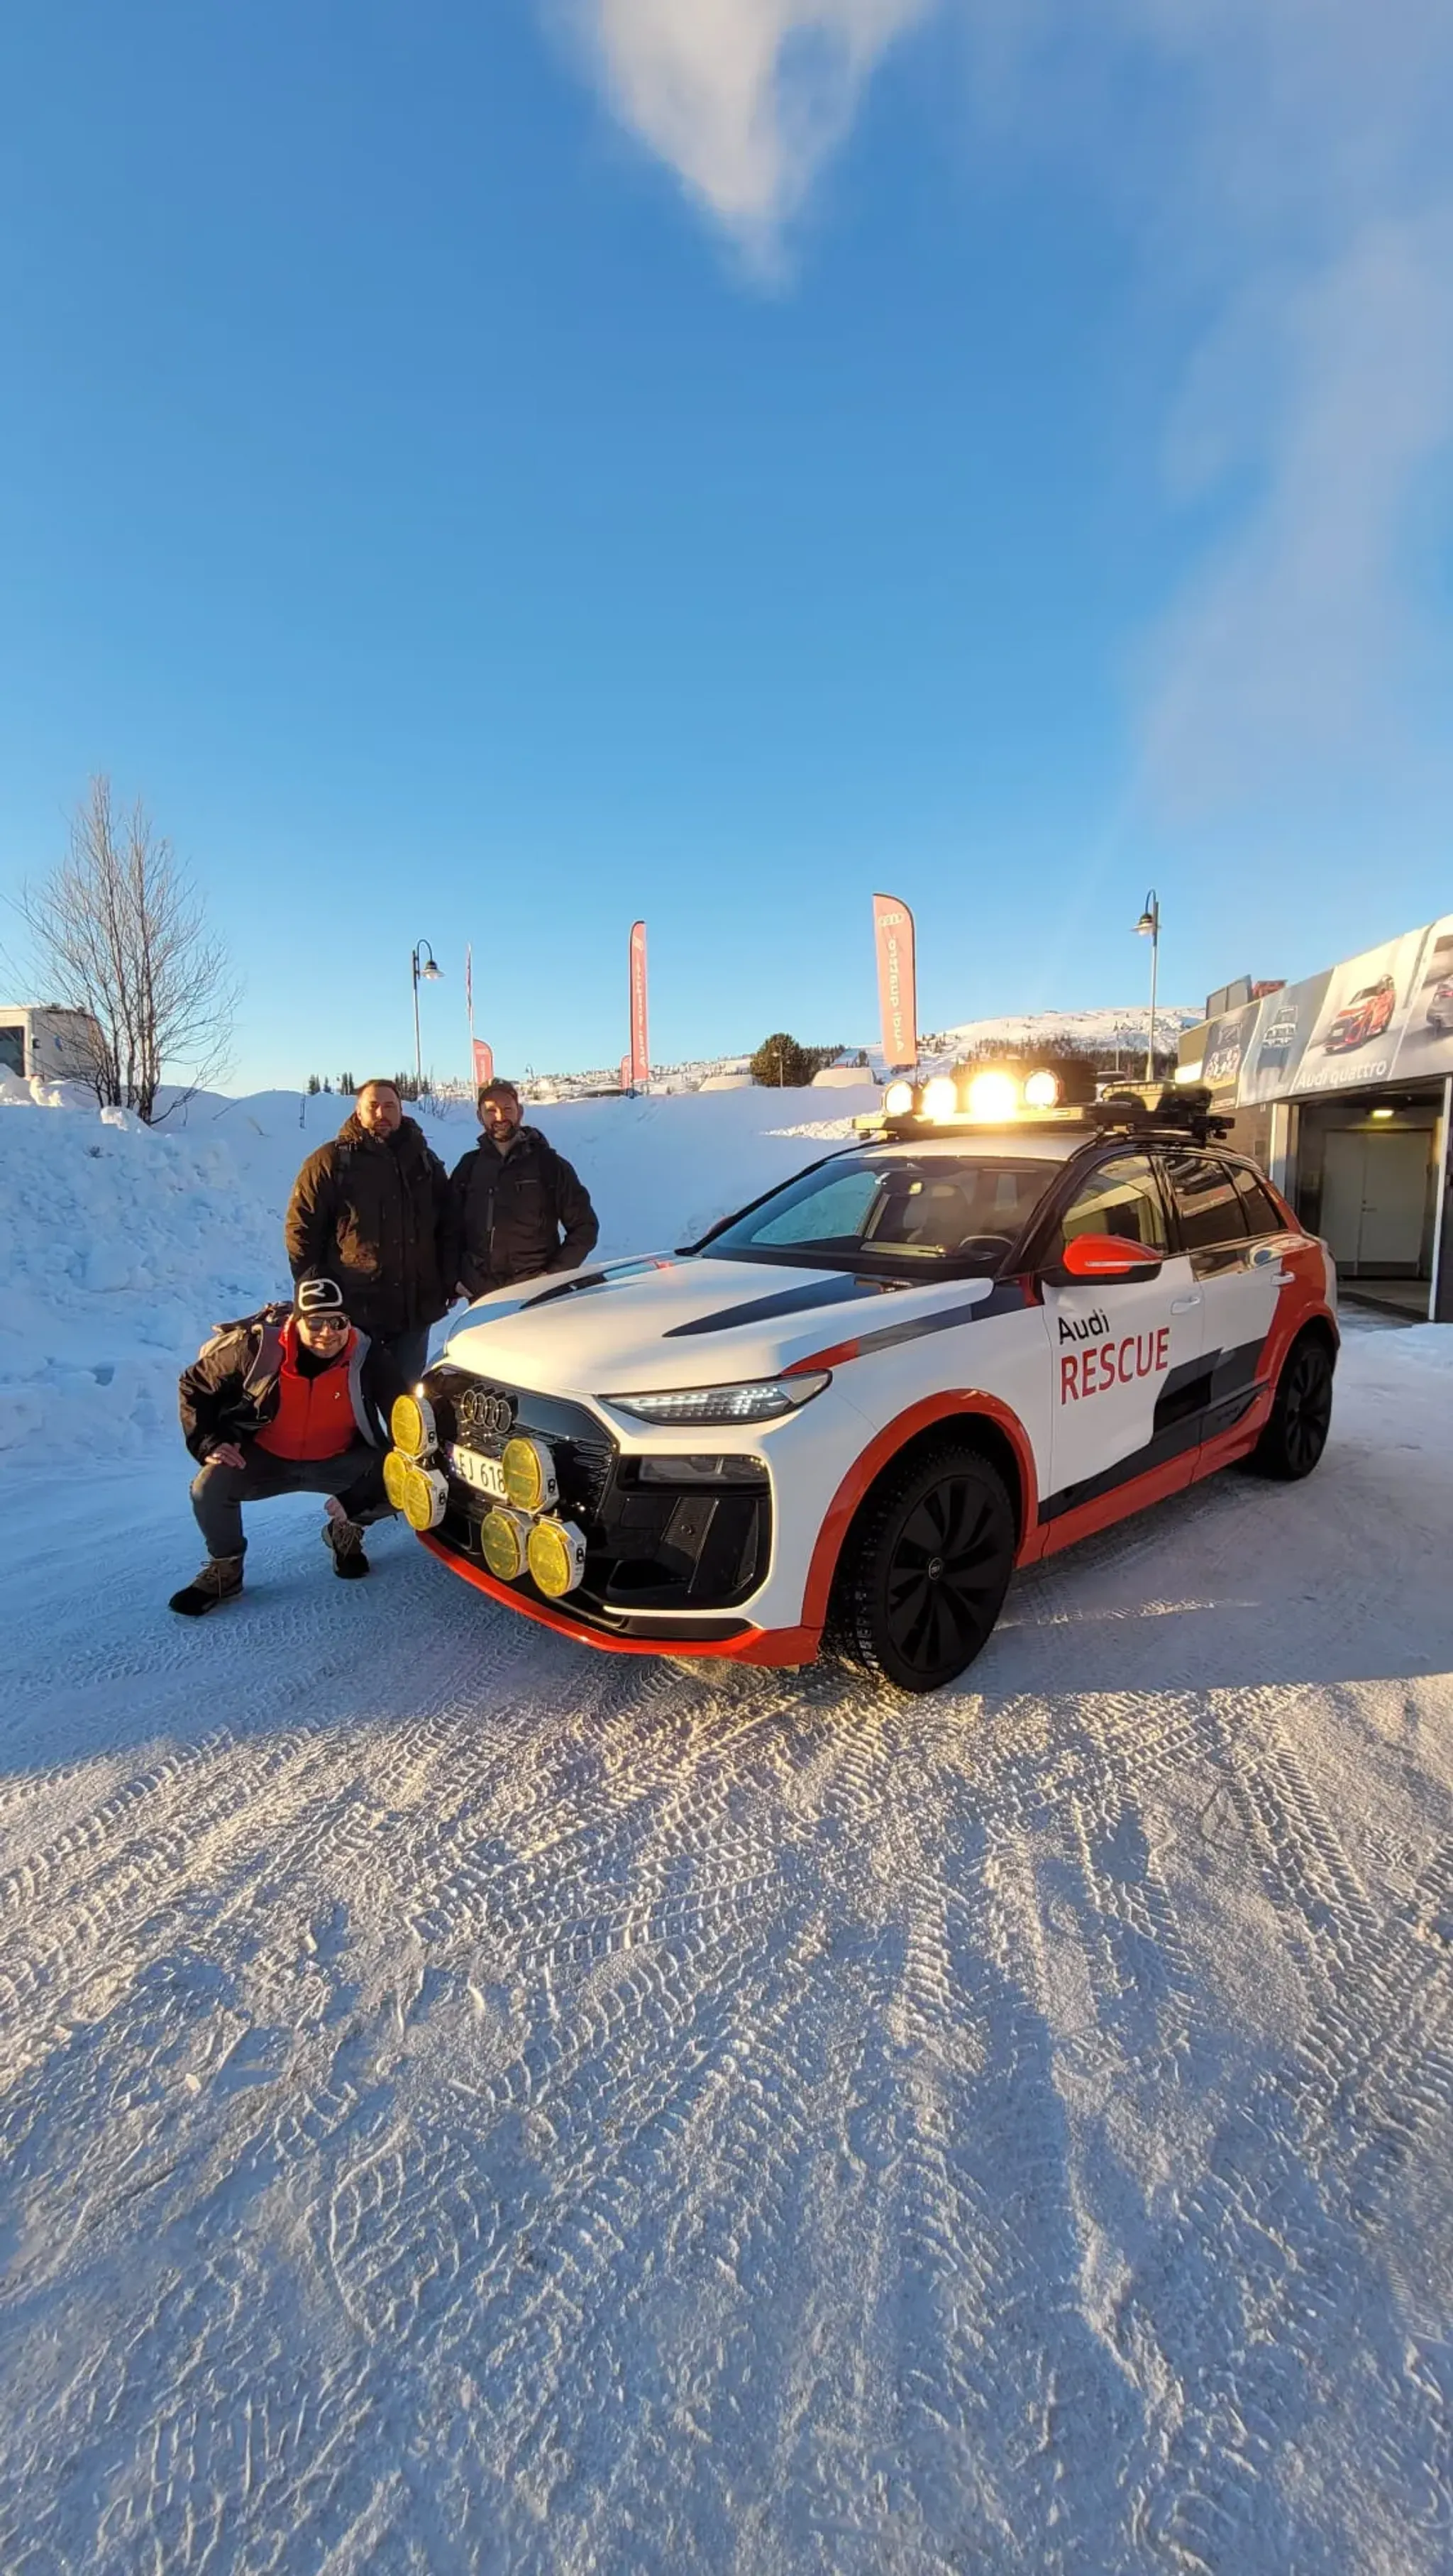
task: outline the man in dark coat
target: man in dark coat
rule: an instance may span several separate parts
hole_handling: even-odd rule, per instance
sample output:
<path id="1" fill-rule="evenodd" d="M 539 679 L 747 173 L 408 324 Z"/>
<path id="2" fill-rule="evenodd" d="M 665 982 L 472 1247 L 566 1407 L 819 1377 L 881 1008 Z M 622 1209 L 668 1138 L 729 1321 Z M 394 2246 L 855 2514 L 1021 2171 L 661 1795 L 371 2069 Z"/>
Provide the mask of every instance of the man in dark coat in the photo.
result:
<path id="1" fill-rule="evenodd" d="M 291 1313 L 279 1306 L 219 1329 L 179 1381 L 179 1413 L 186 1445 L 200 1465 L 190 1495 L 209 1556 L 193 1582 L 171 1597 L 170 1608 L 186 1616 L 200 1616 L 241 1591 L 245 1541 L 241 1505 L 286 1493 L 305 1492 L 327 1495 L 325 1537 L 339 1577 L 356 1578 L 370 1572 L 362 1544 L 363 1524 L 388 1513 L 382 1477 L 388 1415 L 405 1382 L 388 1353 L 352 1326 L 336 1281 L 311 1277 L 298 1284 Z"/>
<path id="2" fill-rule="evenodd" d="M 482 1132 L 479 1145 L 463 1157 L 451 1179 L 458 1280 L 471 1299 L 526 1278 L 579 1268 L 598 1240 L 599 1224 L 586 1189 L 569 1163 L 554 1150 L 540 1130 L 522 1124 L 520 1099 L 513 1085 L 499 1080 L 482 1088 L 477 1098 Z"/>
<path id="3" fill-rule="evenodd" d="M 426 1360 L 429 1330 L 453 1300 L 457 1268 L 448 1177 L 415 1121 L 405 1116 L 396 1086 L 382 1079 L 366 1082 L 337 1137 L 308 1157 L 295 1183 L 284 1226 L 287 1254 L 295 1281 L 310 1275 L 327 1275 L 339 1281 L 351 1321 L 390 1352 L 406 1382 L 418 1380 Z"/>

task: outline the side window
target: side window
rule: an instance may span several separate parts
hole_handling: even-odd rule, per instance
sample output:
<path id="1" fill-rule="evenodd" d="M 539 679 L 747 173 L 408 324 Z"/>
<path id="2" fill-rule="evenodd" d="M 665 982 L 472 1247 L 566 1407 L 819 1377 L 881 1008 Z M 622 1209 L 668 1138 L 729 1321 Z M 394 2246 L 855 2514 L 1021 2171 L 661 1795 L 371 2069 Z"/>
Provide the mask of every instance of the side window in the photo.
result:
<path id="1" fill-rule="evenodd" d="M 1258 1238 L 1285 1233 L 1286 1220 L 1258 1174 L 1247 1165 L 1230 1166 L 1230 1176 L 1239 1199 L 1249 1235 Z"/>
<path id="2" fill-rule="evenodd" d="M 1208 1156 L 1185 1153 L 1167 1155 L 1166 1166 L 1187 1252 L 1244 1242 L 1247 1230 L 1239 1197 L 1226 1167 Z"/>
<path id="3" fill-rule="evenodd" d="M 1066 1243 L 1082 1234 L 1101 1234 L 1139 1243 L 1164 1254 L 1168 1246 L 1163 1205 L 1154 1168 L 1144 1155 L 1126 1154 L 1102 1165 L 1089 1179 L 1062 1219 L 1062 1241 Z"/>

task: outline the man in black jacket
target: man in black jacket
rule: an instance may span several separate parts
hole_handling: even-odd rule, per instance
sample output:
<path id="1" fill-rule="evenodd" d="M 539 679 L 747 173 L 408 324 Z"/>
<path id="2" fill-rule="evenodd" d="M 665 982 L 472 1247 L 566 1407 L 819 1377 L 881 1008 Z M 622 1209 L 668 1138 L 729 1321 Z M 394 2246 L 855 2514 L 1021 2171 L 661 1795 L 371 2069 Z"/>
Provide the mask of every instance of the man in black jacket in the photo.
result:
<path id="1" fill-rule="evenodd" d="M 520 1101 L 512 1083 L 498 1081 L 483 1087 L 477 1096 L 482 1140 L 458 1164 L 451 1181 L 458 1281 L 472 1299 L 526 1278 L 579 1268 L 598 1240 L 599 1224 L 586 1189 L 571 1166 L 536 1128 L 522 1125 Z"/>
<path id="2" fill-rule="evenodd" d="M 209 1556 L 193 1582 L 171 1597 L 169 1607 L 185 1616 L 200 1616 L 241 1591 L 245 1548 L 241 1504 L 297 1491 L 327 1495 L 325 1537 L 339 1577 L 356 1578 L 370 1572 L 362 1544 L 362 1524 L 387 1514 L 382 1478 L 388 1414 L 405 1384 L 389 1354 L 351 1326 L 337 1282 L 313 1277 L 298 1284 L 291 1315 L 280 1306 L 220 1328 L 179 1380 L 179 1413 L 186 1445 L 200 1465 L 190 1495 Z"/>
<path id="3" fill-rule="evenodd" d="M 407 1384 L 419 1378 L 426 1360 L 429 1330 L 454 1299 L 457 1268 L 448 1177 L 414 1119 L 405 1117 L 398 1090 L 390 1081 L 370 1080 L 358 1094 L 354 1111 L 334 1140 L 309 1156 L 295 1183 L 285 1222 L 285 1242 L 293 1278 L 324 1274 L 339 1281 L 351 1321 L 390 1352 Z"/>

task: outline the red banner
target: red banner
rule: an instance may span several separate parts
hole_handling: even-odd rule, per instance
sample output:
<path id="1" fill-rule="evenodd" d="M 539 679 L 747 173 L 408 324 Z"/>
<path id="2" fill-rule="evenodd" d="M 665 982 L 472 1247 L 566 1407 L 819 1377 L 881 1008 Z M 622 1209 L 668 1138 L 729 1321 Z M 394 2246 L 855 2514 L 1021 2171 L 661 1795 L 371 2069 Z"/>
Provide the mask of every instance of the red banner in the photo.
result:
<path id="1" fill-rule="evenodd" d="M 472 1046 L 475 1085 L 477 1090 L 492 1082 L 494 1077 L 494 1062 L 492 1048 L 484 1041 L 473 1039 Z"/>
<path id="2" fill-rule="evenodd" d="M 620 1062 L 620 1088 L 623 1093 L 628 1092 L 632 1086 L 631 1056 L 628 1054 L 623 1056 Z"/>
<path id="3" fill-rule="evenodd" d="M 889 895 L 874 894 L 873 903 L 879 990 L 882 1048 L 886 1069 L 916 1066 L 918 1051 L 914 921 L 909 907 Z"/>
<path id="4" fill-rule="evenodd" d="M 648 1022 L 646 925 L 644 921 L 636 921 L 630 933 L 630 1003 L 631 1073 L 633 1085 L 649 1082 L 650 1066 Z"/>

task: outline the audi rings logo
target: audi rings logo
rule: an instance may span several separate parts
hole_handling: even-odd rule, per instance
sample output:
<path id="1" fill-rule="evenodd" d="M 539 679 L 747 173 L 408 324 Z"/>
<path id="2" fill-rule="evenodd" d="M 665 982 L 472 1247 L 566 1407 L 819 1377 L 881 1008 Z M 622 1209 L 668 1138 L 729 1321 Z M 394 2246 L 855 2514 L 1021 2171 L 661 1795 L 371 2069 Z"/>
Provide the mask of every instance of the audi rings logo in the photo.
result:
<path id="1" fill-rule="evenodd" d="M 513 1430 L 517 1408 L 514 1398 L 498 1390 L 486 1387 L 474 1387 L 465 1391 L 457 1403 L 462 1426 L 480 1435 L 503 1438 Z"/>

